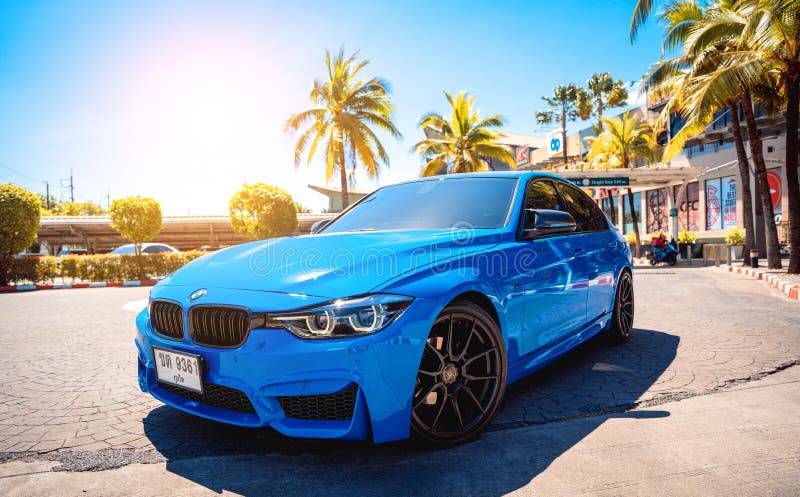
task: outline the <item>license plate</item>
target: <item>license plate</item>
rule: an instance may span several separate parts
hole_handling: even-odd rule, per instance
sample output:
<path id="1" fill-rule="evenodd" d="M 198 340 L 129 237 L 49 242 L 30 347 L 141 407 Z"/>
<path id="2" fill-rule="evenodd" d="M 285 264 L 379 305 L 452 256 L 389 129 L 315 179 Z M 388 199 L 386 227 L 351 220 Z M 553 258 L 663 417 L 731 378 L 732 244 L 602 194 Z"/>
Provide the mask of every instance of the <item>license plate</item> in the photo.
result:
<path id="1" fill-rule="evenodd" d="M 153 352 L 156 374 L 158 380 L 173 385 L 201 393 L 203 393 L 200 356 L 180 353 L 169 350 L 154 347 Z"/>

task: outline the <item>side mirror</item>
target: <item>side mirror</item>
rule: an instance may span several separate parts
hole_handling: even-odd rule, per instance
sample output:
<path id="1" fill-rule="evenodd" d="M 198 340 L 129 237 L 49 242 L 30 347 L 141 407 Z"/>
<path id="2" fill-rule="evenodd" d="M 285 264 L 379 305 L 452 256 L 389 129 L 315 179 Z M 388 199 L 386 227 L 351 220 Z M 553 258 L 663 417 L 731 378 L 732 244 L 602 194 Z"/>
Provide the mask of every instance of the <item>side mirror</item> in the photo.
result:
<path id="1" fill-rule="evenodd" d="M 316 234 L 329 224 L 331 220 L 329 219 L 323 219 L 313 223 L 310 229 L 310 234 Z"/>
<path id="2" fill-rule="evenodd" d="M 572 215 L 566 212 L 556 210 L 540 209 L 526 209 L 525 214 L 526 218 L 522 235 L 522 239 L 531 239 L 544 236 L 559 234 L 564 234 L 573 232 L 578 228 Z"/>

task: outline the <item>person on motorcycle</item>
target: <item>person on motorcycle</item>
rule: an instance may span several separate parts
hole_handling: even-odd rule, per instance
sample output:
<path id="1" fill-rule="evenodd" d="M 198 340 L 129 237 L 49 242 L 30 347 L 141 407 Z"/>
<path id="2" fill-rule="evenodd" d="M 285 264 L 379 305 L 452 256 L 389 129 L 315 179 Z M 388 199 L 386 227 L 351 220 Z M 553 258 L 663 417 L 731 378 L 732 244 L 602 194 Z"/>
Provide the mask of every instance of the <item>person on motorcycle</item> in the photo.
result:
<path id="1" fill-rule="evenodd" d="M 660 259 L 664 256 L 666 248 L 666 236 L 663 232 L 657 237 L 653 237 L 651 240 L 651 246 L 656 256 Z"/>

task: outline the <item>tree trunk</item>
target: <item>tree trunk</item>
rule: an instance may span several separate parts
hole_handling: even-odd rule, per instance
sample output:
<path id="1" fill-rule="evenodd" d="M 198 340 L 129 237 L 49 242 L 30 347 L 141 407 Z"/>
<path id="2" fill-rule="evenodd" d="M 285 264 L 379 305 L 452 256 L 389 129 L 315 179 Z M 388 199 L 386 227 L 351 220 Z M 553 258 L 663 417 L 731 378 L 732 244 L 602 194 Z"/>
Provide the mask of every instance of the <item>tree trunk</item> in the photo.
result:
<path id="1" fill-rule="evenodd" d="M 782 268 L 779 245 L 770 191 L 767 179 L 766 163 L 764 159 L 762 142 L 758 132 L 757 125 L 754 115 L 752 101 L 749 91 L 745 90 L 743 94 L 743 109 L 745 113 L 749 145 L 755 168 L 760 194 L 766 231 L 767 261 L 768 269 L 778 269 Z"/>
<path id="2" fill-rule="evenodd" d="M 349 201 L 348 184 L 346 168 L 344 167 L 344 163 L 340 168 L 341 195 L 342 201 L 342 212 L 349 206 Z"/>
<path id="3" fill-rule="evenodd" d="M 342 212 L 349 206 L 348 181 L 346 167 L 346 155 L 344 133 L 340 126 L 336 125 L 334 129 L 337 129 L 338 138 L 340 143 L 340 150 L 337 152 L 340 172 L 340 182 L 342 205 Z"/>
<path id="4" fill-rule="evenodd" d="M 800 103 L 800 65 L 798 65 L 788 79 L 787 84 L 787 107 L 786 118 L 787 124 L 786 147 L 786 171 L 789 211 L 789 235 L 790 255 L 788 267 L 788 274 L 800 274 L 800 184 L 798 180 L 798 115 Z"/>
<path id="5" fill-rule="evenodd" d="M 134 249 L 137 267 L 138 269 L 138 276 L 140 281 L 145 279 L 144 274 L 142 248 L 142 242 L 134 242 Z"/>
<path id="6" fill-rule="evenodd" d="M 603 103 L 601 98 L 598 98 L 597 102 L 598 124 L 599 131 L 601 134 L 604 130 L 603 121 L 602 122 L 603 114 Z"/>
<path id="7" fill-rule="evenodd" d="M 635 255 L 637 258 L 641 257 L 641 243 L 638 224 L 638 216 L 635 208 L 634 197 L 631 188 L 627 188 L 629 206 L 631 213 L 631 218 L 632 220 L 635 238 Z"/>
<path id="8" fill-rule="evenodd" d="M 749 163 L 744 145 L 738 113 L 738 105 L 736 101 L 728 105 L 731 114 L 732 130 L 735 142 L 738 164 L 741 180 L 741 191 L 743 206 L 743 211 L 745 235 L 745 244 L 743 248 L 743 256 L 745 264 L 750 264 L 750 259 L 749 250 L 755 247 L 755 236 L 753 210 L 750 183 L 750 176 Z"/>
<path id="9" fill-rule="evenodd" d="M 567 144 L 566 121 L 566 111 L 562 106 L 562 118 L 561 122 L 562 126 L 562 144 L 563 158 L 565 169 L 568 161 Z"/>

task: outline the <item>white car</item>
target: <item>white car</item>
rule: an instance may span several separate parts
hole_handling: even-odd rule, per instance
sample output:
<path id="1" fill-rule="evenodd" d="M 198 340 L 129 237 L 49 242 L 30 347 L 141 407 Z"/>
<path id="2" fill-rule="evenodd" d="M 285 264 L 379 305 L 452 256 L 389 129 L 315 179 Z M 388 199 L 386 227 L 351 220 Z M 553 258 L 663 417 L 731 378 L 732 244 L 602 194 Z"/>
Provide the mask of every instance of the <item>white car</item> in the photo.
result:
<path id="1" fill-rule="evenodd" d="M 180 252 L 173 247 L 166 244 L 156 243 L 142 243 L 142 254 L 156 254 L 170 252 Z M 135 248 L 134 244 L 127 244 L 114 249 L 110 254 L 135 254 Z"/>

